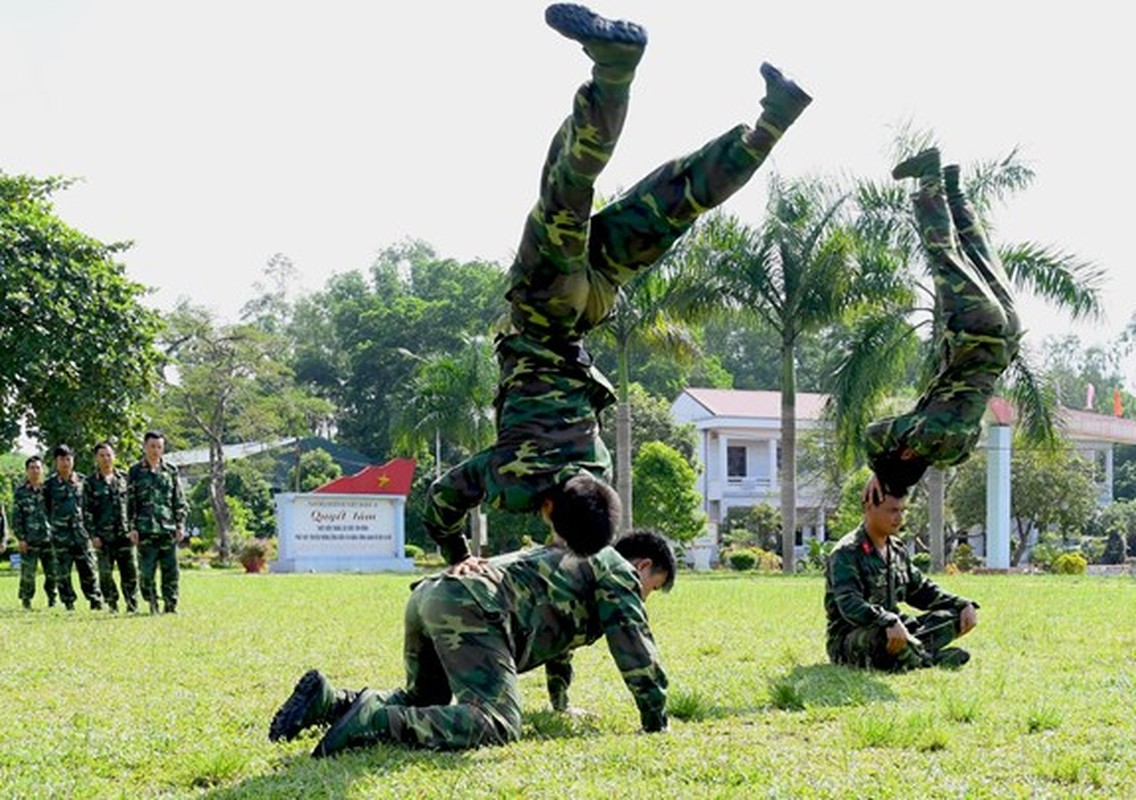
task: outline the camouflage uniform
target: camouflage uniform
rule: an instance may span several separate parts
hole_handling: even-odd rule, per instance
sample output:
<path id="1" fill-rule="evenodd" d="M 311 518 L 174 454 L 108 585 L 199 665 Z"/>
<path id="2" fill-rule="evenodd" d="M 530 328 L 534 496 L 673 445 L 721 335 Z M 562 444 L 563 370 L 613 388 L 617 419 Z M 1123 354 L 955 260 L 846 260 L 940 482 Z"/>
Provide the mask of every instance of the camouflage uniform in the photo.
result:
<path id="1" fill-rule="evenodd" d="M 827 652 L 831 662 L 880 669 L 899 669 L 930 665 L 934 656 L 958 636 L 960 611 L 968 604 L 978 608 L 977 603 L 944 591 L 908 561 L 903 541 L 897 537 L 889 537 L 886 560 L 881 557 L 862 525 L 840 540 L 828 556 L 824 602 L 827 619 Z M 910 644 L 897 655 L 888 654 L 886 629 L 900 621 L 919 642 Z M 928 612 L 916 618 L 902 613 L 897 606 L 902 602 Z"/>
<path id="2" fill-rule="evenodd" d="M 71 581 L 72 563 L 78 571 L 81 589 L 92 609 L 102 609 L 102 596 L 99 589 L 96 562 L 86 529 L 84 517 L 84 479 L 77 473 L 73 473 L 65 480 L 57 474 L 46 480 L 44 490 L 44 506 L 52 531 L 52 541 L 55 552 L 58 589 L 60 598 L 68 609 L 72 608 L 77 597 Z"/>
<path id="3" fill-rule="evenodd" d="M 178 601 L 179 575 L 176 532 L 183 529 L 187 511 L 186 503 L 177 468 L 163 459 L 154 470 L 143 458 L 130 468 L 128 480 L 127 524 L 130 531 L 137 531 L 139 538 L 138 549 L 141 592 L 153 612 L 158 607 L 154 573 L 161 567 L 161 592 L 165 610 L 176 611 Z"/>
<path id="4" fill-rule="evenodd" d="M 425 579 L 416 586 L 406 608 L 404 653 L 407 675 L 406 688 L 376 694 L 361 713 L 376 738 L 436 749 L 460 749 L 514 741 L 521 733 L 520 697 L 517 675 L 545 664 L 553 707 L 566 708 L 568 685 L 571 679 L 570 651 L 605 636 L 611 653 L 638 706 L 643 730 L 658 731 L 668 726 L 665 710 L 667 681 L 647 621 L 638 575 L 632 565 L 610 546 L 586 560 L 560 548 L 542 547 L 491 558 L 487 574 L 456 576 L 444 574 Z"/>
<path id="5" fill-rule="evenodd" d="M 959 464 L 969 456 L 979 437 L 982 418 L 997 381 L 1017 353 L 1020 339 L 1020 326 L 1008 278 L 995 252 L 990 246 L 973 211 L 959 189 L 957 167 L 946 168 L 946 187 L 939 173 L 921 178 L 919 191 L 913 197 L 915 214 L 934 279 L 942 339 L 938 371 L 911 413 L 871 423 L 866 435 L 869 465 L 888 487 L 896 484 L 891 477 L 897 471 L 909 473 L 898 481 L 906 487 L 915 484 L 928 464 L 943 467 Z M 906 471 L 898 456 L 905 451 L 914 456 L 921 466 Z"/>
<path id="6" fill-rule="evenodd" d="M 44 575 L 44 589 L 49 605 L 54 605 L 57 593 L 57 583 L 54 552 L 51 541 L 51 530 L 44 506 L 44 486 L 35 488 L 26 482 L 15 490 L 12 521 L 12 531 L 17 541 L 26 543 L 26 552 L 22 554 L 19 593 L 19 598 L 24 605 L 29 604 L 35 593 L 35 579 L 37 564 L 42 564 Z"/>
<path id="7" fill-rule="evenodd" d="M 627 112 L 630 84 L 642 49 L 625 48 L 609 62 L 584 46 L 596 62 L 592 78 L 575 92 L 572 112 L 554 136 L 542 173 L 539 198 L 528 218 L 510 275 L 511 333 L 498 337 L 499 386 L 496 400 L 497 442 L 436 480 L 429 490 L 425 519 L 428 530 L 452 564 L 470 555 L 462 532 L 466 513 L 485 501 L 495 507 L 518 512 L 538 511 L 545 492 L 584 470 L 606 480 L 611 472 L 611 457 L 599 437 L 598 413 L 616 401 L 611 384 L 594 365 L 581 338 L 605 319 L 616 302 L 620 287 L 655 264 L 704 212 L 718 206 L 743 186 L 760 166 L 791 119 L 777 127 L 763 115 L 755 128 L 740 124 L 691 154 L 660 166 L 614 202 L 592 216 L 593 184 L 613 153 Z"/>
<path id="8" fill-rule="evenodd" d="M 136 611 L 138 599 L 138 578 L 135 547 L 128 537 L 127 518 L 128 485 L 126 472 L 115 468 L 110 475 L 105 477 L 97 470 L 87 478 L 85 508 L 87 529 L 92 539 L 97 538 L 102 542 L 97 554 L 100 588 L 106 601 L 113 610 L 117 607 L 119 592 L 114 582 L 113 569 L 117 563 L 122 584 L 122 595 L 128 611 Z"/>

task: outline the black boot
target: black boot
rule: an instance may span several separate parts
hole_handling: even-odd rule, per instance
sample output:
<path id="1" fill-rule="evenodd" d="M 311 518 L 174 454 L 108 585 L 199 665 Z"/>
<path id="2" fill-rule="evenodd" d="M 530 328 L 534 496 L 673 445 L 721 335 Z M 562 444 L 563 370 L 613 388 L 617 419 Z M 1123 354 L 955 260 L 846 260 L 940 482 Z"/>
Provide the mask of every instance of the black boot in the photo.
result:
<path id="1" fill-rule="evenodd" d="M 898 180 L 906 178 L 935 179 L 941 175 L 939 150 L 935 147 L 930 147 L 913 156 L 908 158 L 896 165 L 892 171 L 892 177 Z"/>
<path id="2" fill-rule="evenodd" d="M 359 692 L 347 690 L 336 690 L 323 674 L 313 669 L 304 674 L 296 684 L 292 694 L 278 710 L 270 724 L 269 741 L 291 740 L 308 727 L 333 723 L 347 711 L 358 696 Z"/>
<path id="3" fill-rule="evenodd" d="M 763 109 L 762 113 L 756 126 L 773 135 L 775 139 L 780 137 L 812 101 L 812 97 L 774 66 L 765 61 L 759 69 L 766 85 L 766 92 L 760 103 Z"/>
<path id="4" fill-rule="evenodd" d="M 553 4 L 546 9 L 545 16 L 547 24 L 565 37 L 582 44 L 585 52 L 595 64 L 593 76 L 597 83 L 616 87 L 629 85 L 647 44 L 647 33 L 643 27 L 635 23 L 619 20 L 609 20 L 580 5 L 572 4 Z"/>

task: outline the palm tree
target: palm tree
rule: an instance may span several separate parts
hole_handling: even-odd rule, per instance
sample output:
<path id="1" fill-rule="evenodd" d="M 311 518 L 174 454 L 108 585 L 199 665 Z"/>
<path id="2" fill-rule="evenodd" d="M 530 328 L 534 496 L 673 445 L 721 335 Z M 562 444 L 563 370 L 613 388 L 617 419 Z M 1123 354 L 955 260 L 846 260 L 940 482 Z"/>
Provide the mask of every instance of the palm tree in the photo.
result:
<path id="1" fill-rule="evenodd" d="M 458 460 L 490 445 L 495 437 L 495 419 L 493 404 L 496 388 L 495 377 L 497 373 L 492 342 L 487 337 L 463 335 L 461 348 L 454 353 L 437 353 L 422 357 L 402 349 L 403 356 L 415 359 L 418 363 L 392 414 L 391 435 L 395 446 L 404 452 L 415 452 L 432 442 L 434 446 L 436 476 L 442 473 L 442 440 L 457 451 Z M 486 533 L 480 530 L 480 517 L 476 513 L 472 515 L 474 529 L 472 539 L 476 555 Z"/>
<path id="2" fill-rule="evenodd" d="M 933 287 L 919 280 L 909 267 L 923 261 L 918 229 L 906 187 L 896 183 L 881 184 L 863 180 L 855 191 L 861 211 L 857 224 L 860 238 L 874 242 L 879 251 L 889 250 L 896 261 L 909 266 L 908 278 L 913 292 L 895 296 L 877 312 L 859 320 L 850 351 L 835 375 L 831 404 L 842 455 L 846 464 L 861 454 L 862 434 L 908 363 L 900 354 L 910 353 L 921 329 L 930 328 L 923 364 L 923 383 L 932 377 L 938 336 L 932 304 L 912 302 L 915 297 L 934 298 Z M 1017 290 L 1027 289 L 1078 319 L 1099 316 L 1102 269 L 1050 246 L 1029 242 L 998 247 L 999 254 Z M 1005 391 L 1018 410 L 1026 436 L 1035 443 L 1054 443 L 1053 394 L 1038 378 L 1026 355 L 1020 352 L 1004 378 Z M 1035 177 L 1034 171 L 1020 160 L 1016 149 L 1000 160 L 982 161 L 965 171 L 967 180 L 964 190 L 988 230 L 991 206 L 1028 187 Z M 943 529 L 944 479 L 940 470 L 928 471 L 933 568 L 943 569 Z M 901 157 L 929 144 L 930 135 L 903 132 L 895 149 Z M 924 318 L 912 323 L 912 316 Z"/>
<path id="3" fill-rule="evenodd" d="M 771 177 L 766 219 L 758 229 L 750 228 L 731 216 L 713 216 L 699 233 L 700 257 L 706 266 L 703 300 L 729 313 L 754 314 L 780 337 L 781 442 L 782 454 L 780 471 L 783 569 L 793 573 L 796 524 L 796 350 L 801 341 L 846 318 L 850 312 L 877 296 L 886 296 L 895 290 L 891 263 L 866 249 L 856 236 L 845 213 L 846 195 L 830 182 L 818 178 L 783 181 L 776 176 Z"/>
<path id="4" fill-rule="evenodd" d="M 687 262 L 681 256 L 683 251 L 680 244 L 657 268 L 642 272 L 622 287 L 612 312 L 598 332 L 599 336 L 607 340 L 615 349 L 617 362 L 616 451 L 616 484 L 621 500 L 620 535 L 632 530 L 632 476 L 631 407 L 629 397 L 631 357 L 639 349 L 688 363 L 698 354 L 698 348 L 693 332 L 686 324 L 682 299 L 689 285 L 682 271 Z"/>

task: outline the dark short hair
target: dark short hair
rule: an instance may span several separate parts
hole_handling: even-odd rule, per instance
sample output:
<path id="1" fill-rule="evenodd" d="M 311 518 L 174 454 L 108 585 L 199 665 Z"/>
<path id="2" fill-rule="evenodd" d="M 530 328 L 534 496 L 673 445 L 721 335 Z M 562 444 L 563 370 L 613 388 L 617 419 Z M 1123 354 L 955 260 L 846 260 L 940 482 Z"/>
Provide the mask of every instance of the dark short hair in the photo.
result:
<path id="1" fill-rule="evenodd" d="M 105 449 L 110 450 L 113 454 L 114 450 L 113 446 L 109 441 L 105 441 L 105 440 L 100 442 L 94 447 L 92 452 L 97 455 L 99 451 Z"/>
<path id="2" fill-rule="evenodd" d="M 74 454 L 72 449 L 67 444 L 60 444 L 53 450 L 53 457 L 57 458 L 62 457 L 73 456 Z"/>
<path id="3" fill-rule="evenodd" d="M 576 554 L 585 557 L 593 555 L 612 542 L 617 527 L 621 507 L 618 495 L 610 485 L 587 472 L 576 475 L 545 493 L 545 499 L 551 500 L 552 506 L 549 519 L 554 531 L 564 540 L 570 550 Z"/>
<path id="4" fill-rule="evenodd" d="M 661 588 L 666 593 L 673 587 L 677 571 L 676 560 L 672 549 L 664 537 L 652 530 L 639 529 L 619 538 L 613 546 L 626 560 L 631 561 L 635 559 L 651 559 L 653 572 L 666 572 L 667 577 Z"/>
<path id="5" fill-rule="evenodd" d="M 43 459 L 38 455 L 32 455 L 25 460 L 25 469 L 26 469 L 36 462 L 43 463 Z"/>
<path id="6" fill-rule="evenodd" d="M 150 440 L 155 439 L 165 440 L 165 436 L 161 431 L 155 430 L 149 430 L 144 434 L 143 441 L 144 443 Z"/>

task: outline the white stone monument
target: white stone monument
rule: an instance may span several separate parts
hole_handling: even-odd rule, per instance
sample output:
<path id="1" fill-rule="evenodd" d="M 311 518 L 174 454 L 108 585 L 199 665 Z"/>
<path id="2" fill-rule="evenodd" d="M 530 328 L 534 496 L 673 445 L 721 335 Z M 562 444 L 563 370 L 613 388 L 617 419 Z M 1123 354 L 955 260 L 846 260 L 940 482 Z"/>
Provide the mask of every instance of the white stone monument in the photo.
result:
<path id="1" fill-rule="evenodd" d="M 280 493 L 275 497 L 278 541 L 278 558 L 270 566 L 273 572 L 345 572 L 410 571 L 414 560 L 404 557 L 406 500 L 413 476 L 414 462 L 408 459 L 397 459 L 380 466 L 369 466 L 354 475 L 341 477 L 309 493 Z"/>

